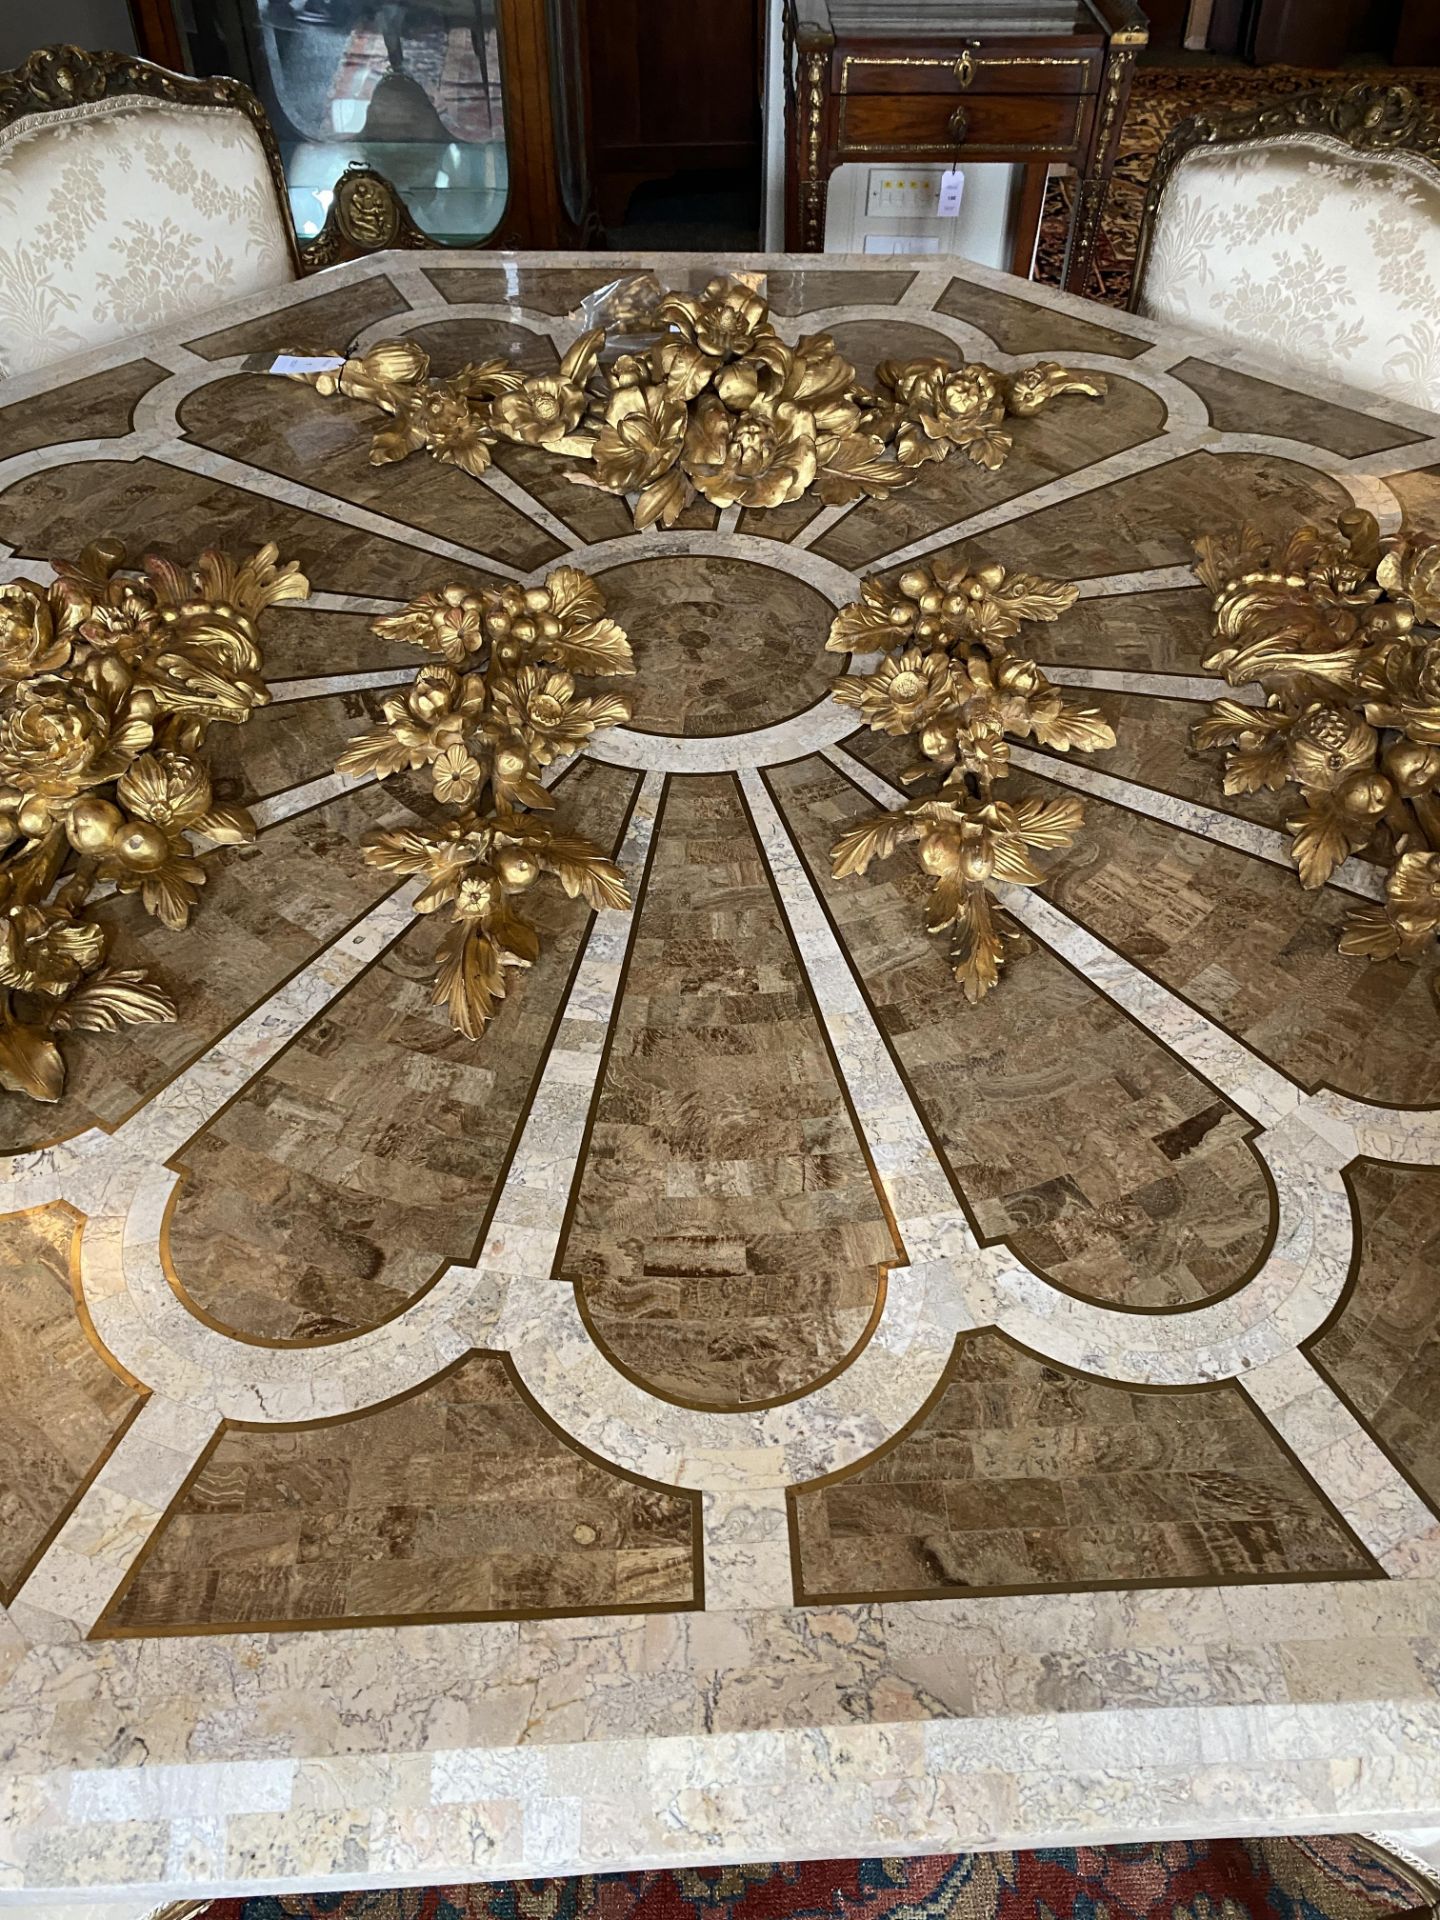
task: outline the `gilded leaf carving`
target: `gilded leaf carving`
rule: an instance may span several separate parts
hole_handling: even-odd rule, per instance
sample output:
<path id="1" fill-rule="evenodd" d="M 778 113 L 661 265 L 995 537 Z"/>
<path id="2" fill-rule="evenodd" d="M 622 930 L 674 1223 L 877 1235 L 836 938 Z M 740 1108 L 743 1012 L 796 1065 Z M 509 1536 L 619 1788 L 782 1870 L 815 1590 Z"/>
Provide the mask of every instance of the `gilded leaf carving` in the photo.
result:
<path id="1" fill-rule="evenodd" d="M 604 598 L 594 580 L 575 567 L 560 566 L 539 586 L 477 593 L 455 585 L 421 594 L 400 612 L 372 622 L 376 634 L 420 647 L 436 658 L 420 667 L 408 689 L 383 701 L 381 721 L 348 743 L 336 763 L 339 771 L 385 778 L 406 770 L 427 771 L 435 798 L 455 813 L 437 824 L 371 833 L 364 856 L 374 866 L 426 881 L 415 903 L 417 913 L 449 911 L 432 998 L 468 1038 L 479 1038 L 506 993 L 506 970 L 530 966 L 539 954 L 538 934 L 520 912 L 521 899 L 544 873 L 595 908 L 628 908 L 629 894 L 620 868 L 586 838 L 558 831 L 543 815 L 553 804 L 541 778 L 546 768 L 580 751 L 596 730 L 628 721 L 631 704 L 617 693 L 582 694 L 575 675 L 621 676 L 635 671 L 628 637 L 604 612 Z"/>
<path id="2" fill-rule="evenodd" d="M 1214 595 L 1215 646 L 1205 663 L 1235 685 L 1257 687 L 1264 704 L 1218 699 L 1191 735 L 1196 751 L 1224 747 L 1226 792 L 1298 787 L 1301 804 L 1285 819 L 1301 884 L 1318 888 L 1349 856 L 1360 853 L 1387 869 L 1385 902 L 1351 910 L 1340 943 L 1342 952 L 1372 959 L 1419 959 L 1433 951 L 1440 920 L 1440 542 L 1409 539 L 1382 542 L 1374 517 L 1358 511 L 1341 515 L 1333 529 L 1301 526 L 1280 546 L 1254 528 L 1197 542 L 1197 574 Z"/>
<path id="3" fill-rule="evenodd" d="M 925 464 L 958 454 L 990 470 L 1001 466 L 1014 444 L 1006 419 L 1030 417 L 1063 395 L 1103 396 L 1106 380 L 1046 361 L 1008 375 L 978 363 L 935 358 L 881 364 L 874 393 L 864 389 L 829 335 L 803 335 L 792 346 L 775 330 L 766 301 L 750 287 L 721 277 L 696 294 L 672 292 L 645 306 L 644 323 L 664 330 L 657 345 L 609 356 L 603 328 L 581 334 L 553 374 L 532 375 L 497 359 L 433 379 L 425 350 L 403 340 L 381 342 L 333 369 L 291 373 L 319 390 L 374 406 L 390 418 L 372 439 L 371 461 L 385 465 L 422 448 L 478 477 L 501 440 L 535 446 L 585 465 L 567 476 L 573 483 L 627 496 L 638 528 L 671 526 L 698 497 L 722 508 L 764 509 L 794 502 L 813 491 L 826 505 L 843 506 L 912 484 Z"/>
<path id="4" fill-rule="evenodd" d="M 177 930 L 185 926 L 207 876 L 192 836 L 223 845 L 255 838 L 254 822 L 242 806 L 217 803 L 200 751 L 212 723 L 241 724 L 270 697 L 262 676 L 258 621 L 267 606 L 308 595 L 307 580 L 270 545 L 241 562 L 209 551 L 189 569 L 151 555 L 139 573 L 126 570 L 124 547 L 102 539 L 71 562 L 57 561 L 50 586 L 21 578 L 0 587 L 0 1087 L 50 1102 L 63 1092 L 65 1068 L 56 1035 L 177 1018 L 171 994 L 141 971 L 110 963 L 110 932 L 92 913 L 102 887 L 139 895 L 145 910 Z"/>
<path id="5" fill-rule="evenodd" d="M 930 933 L 950 932 L 950 965 L 968 1000 L 977 1002 L 999 980 L 1008 928 L 993 893 L 1000 883 L 1035 887 L 1045 877 L 1032 852 L 1068 846 L 1083 822 L 1083 802 L 1072 797 L 1007 803 L 994 792 L 1010 771 L 1010 739 L 1031 739 L 1061 751 L 1099 751 L 1114 745 L 1114 731 L 1097 711 L 1067 700 L 1033 661 L 1008 646 L 1025 623 L 1057 620 L 1075 601 L 1077 587 L 1030 574 L 1009 575 L 999 564 L 913 567 L 892 584 L 878 577 L 862 582 L 861 600 L 837 613 L 827 644 L 832 651 L 869 652 L 889 644 L 875 669 L 842 677 L 833 696 L 875 731 L 916 738 L 922 758 L 901 776 L 908 785 L 939 776 L 936 788 L 907 807 L 880 814 L 842 833 L 831 851 L 835 877 L 864 873 L 870 864 L 911 843 L 932 883 L 925 922 Z"/>

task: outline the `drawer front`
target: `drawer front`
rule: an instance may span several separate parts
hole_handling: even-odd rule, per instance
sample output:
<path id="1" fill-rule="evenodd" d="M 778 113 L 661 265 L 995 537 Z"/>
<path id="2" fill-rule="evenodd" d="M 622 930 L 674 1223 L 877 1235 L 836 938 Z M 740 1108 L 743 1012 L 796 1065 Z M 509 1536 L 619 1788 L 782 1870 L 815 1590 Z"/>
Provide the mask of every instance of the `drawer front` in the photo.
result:
<path id="1" fill-rule="evenodd" d="M 979 95 L 958 100 L 952 96 L 910 94 L 847 96 L 840 101 L 836 143 L 841 156 L 874 152 L 932 154 L 982 149 L 998 157 L 1075 152 L 1084 140 L 1091 96 Z"/>
<path id="2" fill-rule="evenodd" d="M 944 56 L 836 51 L 832 80 L 833 91 L 843 96 L 865 95 L 936 94 L 957 97 L 976 94 L 1061 94 L 1091 93 L 1098 89 L 1102 52 L 1100 48 L 1029 50 L 964 48 Z"/>

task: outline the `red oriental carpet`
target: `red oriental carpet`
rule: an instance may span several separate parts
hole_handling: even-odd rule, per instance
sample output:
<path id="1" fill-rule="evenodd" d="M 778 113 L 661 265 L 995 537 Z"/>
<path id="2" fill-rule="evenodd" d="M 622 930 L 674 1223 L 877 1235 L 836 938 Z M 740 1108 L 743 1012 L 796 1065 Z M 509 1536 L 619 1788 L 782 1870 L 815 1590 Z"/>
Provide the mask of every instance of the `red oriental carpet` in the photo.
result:
<path id="1" fill-rule="evenodd" d="M 1359 1838 L 1203 1841 L 896 1859 L 873 1859 L 627 1873 L 444 1887 L 216 1901 L 204 1909 L 204 1920 L 533 1920 L 1251 1920 L 1373 1920 L 1377 1916 L 1436 1915 L 1433 1891 L 1408 1869 Z"/>

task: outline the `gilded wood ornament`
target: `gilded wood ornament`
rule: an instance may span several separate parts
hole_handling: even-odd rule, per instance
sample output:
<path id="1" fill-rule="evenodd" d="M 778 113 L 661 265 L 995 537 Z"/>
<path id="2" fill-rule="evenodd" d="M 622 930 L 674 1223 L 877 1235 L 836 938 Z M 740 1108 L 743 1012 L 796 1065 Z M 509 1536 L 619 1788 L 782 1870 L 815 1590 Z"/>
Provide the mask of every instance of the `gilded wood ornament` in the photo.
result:
<path id="1" fill-rule="evenodd" d="M 432 997 L 465 1036 L 478 1039 L 505 994 L 505 969 L 531 965 L 539 953 L 538 935 L 519 912 L 520 899 L 544 872 L 595 908 L 629 908 L 630 898 L 621 869 L 588 839 L 560 831 L 541 816 L 554 805 L 541 779 L 544 769 L 580 750 L 597 729 L 628 721 L 631 704 L 616 693 L 580 694 L 575 677 L 633 674 L 633 658 L 626 634 L 604 614 L 604 599 L 591 577 L 568 565 L 551 571 L 543 587 L 478 593 L 457 585 L 422 594 L 399 613 L 373 622 L 376 635 L 420 646 L 433 656 L 406 691 L 383 701 L 383 720 L 347 745 L 336 764 L 340 771 L 387 777 L 403 771 L 426 770 L 437 800 L 454 814 L 437 824 L 373 832 L 364 843 L 365 858 L 374 866 L 426 879 L 415 911 L 451 910 Z"/>
<path id="2" fill-rule="evenodd" d="M 1204 664 L 1234 685 L 1258 688 L 1264 704 L 1218 699 L 1192 734 L 1196 750 L 1225 747 L 1224 788 L 1229 793 L 1298 788 L 1298 808 L 1287 820 L 1293 859 L 1304 887 L 1321 887 L 1347 857 L 1360 853 L 1388 869 L 1385 902 L 1351 910 L 1340 940 L 1341 952 L 1373 959 L 1419 960 L 1432 951 L 1440 924 L 1440 542 L 1381 540 L 1374 516 L 1355 510 L 1341 515 L 1332 530 L 1302 525 L 1281 545 L 1249 527 L 1225 539 L 1209 535 L 1197 543 L 1197 575 L 1214 595 L 1214 647 Z"/>
<path id="3" fill-rule="evenodd" d="M 240 724 L 267 701 L 257 623 L 266 606 L 308 595 L 308 581 L 270 545 L 242 562 L 208 551 L 190 568 L 149 555 L 140 574 L 124 571 L 124 547 L 102 538 L 71 562 L 56 562 L 50 586 L 21 578 L 0 588 L 0 1087 L 46 1102 L 59 1099 L 66 1075 L 58 1037 L 76 1029 L 111 1030 L 126 1023 L 175 1020 L 176 1006 L 162 985 L 110 958 L 111 933 L 93 914 L 94 899 L 104 887 L 138 893 L 145 909 L 172 928 L 184 928 L 207 875 L 190 836 L 226 845 L 255 838 L 254 821 L 242 806 L 216 803 L 200 751 L 211 723 Z"/>
<path id="4" fill-rule="evenodd" d="M 766 301 L 747 285 L 714 278 L 699 295 L 668 292 L 650 312 L 664 337 L 647 350 L 609 355 L 602 327 L 580 335 L 554 374 L 527 375 L 503 359 L 468 365 L 446 379 L 430 378 L 428 354 L 411 342 L 386 341 L 328 371 L 290 373 L 320 390 L 376 406 L 394 422 L 376 433 L 370 459 L 382 465 L 422 448 L 479 476 L 500 440 L 539 446 L 586 464 L 570 481 L 629 497 L 637 527 L 669 527 L 699 495 L 718 507 L 769 508 L 815 493 L 830 506 L 883 496 L 913 482 L 924 465 L 959 452 L 989 470 L 1002 465 L 1014 442 L 1006 418 L 1032 416 L 1062 394 L 1104 395 L 1106 379 L 1045 362 L 1008 375 L 983 365 L 935 358 L 881 364 L 875 391 L 864 389 L 828 334 L 804 335 L 792 347 L 774 330 Z"/>
<path id="5" fill-rule="evenodd" d="M 878 814 L 846 831 L 831 849 L 835 877 L 860 873 L 904 844 L 914 844 L 932 885 L 926 919 L 929 932 L 950 931 L 951 966 L 968 1000 L 975 1003 L 998 981 L 1010 928 L 996 906 L 996 883 L 1036 886 L 1045 876 L 1032 854 L 1068 845 L 1083 822 L 1083 802 L 1076 798 L 1003 800 L 994 791 L 1010 772 L 1009 739 L 1030 739 L 1058 751 L 1097 751 L 1115 745 L 1113 729 L 1096 710 L 1068 702 L 1033 661 L 1010 647 L 1025 623 L 1055 621 L 1075 603 L 1077 586 L 963 560 L 952 568 L 916 566 L 892 583 L 877 575 L 862 582 L 862 599 L 837 614 L 826 646 L 833 652 L 884 655 L 873 671 L 844 676 L 833 698 L 856 710 L 871 730 L 915 738 L 921 757 L 901 774 L 907 786 L 940 775 L 937 784 L 907 807 Z"/>

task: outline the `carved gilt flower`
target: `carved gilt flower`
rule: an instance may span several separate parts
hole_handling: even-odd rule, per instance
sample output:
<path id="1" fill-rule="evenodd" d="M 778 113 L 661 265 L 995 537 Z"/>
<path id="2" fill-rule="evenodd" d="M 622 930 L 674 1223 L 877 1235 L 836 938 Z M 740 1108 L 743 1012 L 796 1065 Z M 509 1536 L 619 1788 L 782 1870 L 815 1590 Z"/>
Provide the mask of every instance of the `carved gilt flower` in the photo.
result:
<path id="1" fill-rule="evenodd" d="M 23 580 L 0 584 L 0 681 L 17 682 L 60 668 L 70 656 L 71 643 L 68 634 L 58 628 L 46 589 Z"/>

